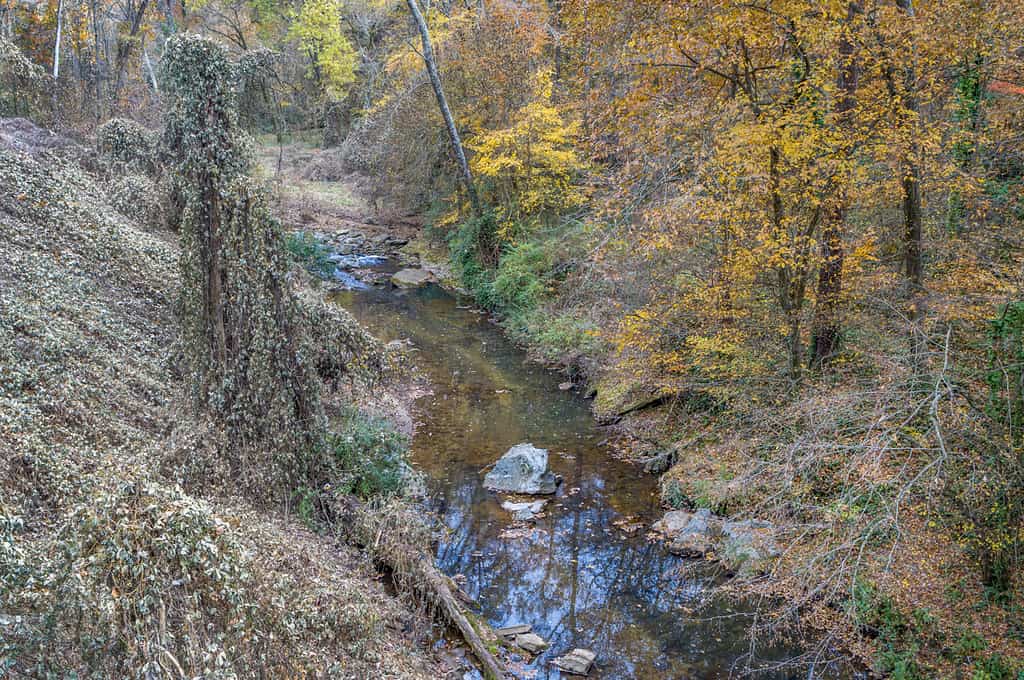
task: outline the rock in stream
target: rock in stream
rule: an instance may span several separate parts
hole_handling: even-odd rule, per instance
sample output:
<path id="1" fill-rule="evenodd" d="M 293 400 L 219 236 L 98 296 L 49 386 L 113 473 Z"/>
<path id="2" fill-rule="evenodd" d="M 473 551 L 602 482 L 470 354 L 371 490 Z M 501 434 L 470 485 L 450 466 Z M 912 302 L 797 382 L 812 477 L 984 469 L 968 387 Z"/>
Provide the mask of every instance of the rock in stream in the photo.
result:
<path id="1" fill-rule="evenodd" d="M 564 672 L 576 675 L 584 676 L 588 674 L 596 659 L 596 654 L 590 650 L 578 648 L 567 654 L 552 661 L 552 665 Z"/>
<path id="2" fill-rule="evenodd" d="M 780 553 L 775 537 L 776 529 L 770 522 L 753 519 L 738 521 L 730 521 L 714 515 L 706 508 L 695 512 L 673 511 L 667 512 L 662 519 L 652 525 L 652 530 L 664 536 L 668 541 L 668 550 L 674 554 L 691 557 L 708 557 L 712 555 L 730 570 L 743 575 L 751 575 L 763 572 Z"/>
<path id="3" fill-rule="evenodd" d="M 403 288 L 416 288 L 425 285 L 436 280 L 433 274 L 426 270 L 420 269 L 407 268 L 399 271 L 392 275 L 391 281 L 396 287 Z"/>
<path id="4" fill-rule="evenodd" d="M 512 513 L 514 520 L 524 522 L 534 520 L 537 514 L 541 512 L 546 504 L 544 500 L 529 502 L 519 502 L 505 501 L 500 506 L 505 510 Z"/>
<path id="5" fill-rule="evenodd" d="M 549 495 L 555 493 L 559 480 L 548 469 L 548 451 L 534 446 L 528 442 L 511 447 L 485 476 L 484 485 L 489 490 L 530 495 Z"/>

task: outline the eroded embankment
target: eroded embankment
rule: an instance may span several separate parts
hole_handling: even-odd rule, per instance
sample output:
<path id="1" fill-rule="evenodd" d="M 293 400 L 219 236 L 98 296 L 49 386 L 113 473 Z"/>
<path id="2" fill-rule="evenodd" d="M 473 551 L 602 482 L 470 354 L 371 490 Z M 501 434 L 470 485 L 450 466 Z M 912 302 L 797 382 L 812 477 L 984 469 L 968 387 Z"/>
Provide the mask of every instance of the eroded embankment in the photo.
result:
<path id="1" fill-rule="evenodd" d="M 149 673 L 171 677 L 232 677 L 322 675 L 337 677 L 443 678 L 447 670 L 405 632 L 426 628 L 400 601 L 385 592 L 370 561 L 355 549 L 304 528 L 289 510 L 252 502 L 228 484 L 216 484 L 211 455 L 221 444 L 220 435 L 182 406 L 183 389 L 172 356 L 177 330 L 173 309 L 178 290 L 176 236 L 135 220 L 138 206 L 110 194 L 122 183 L 83 168 L 75 159 L 94 160 L 92 152 L 64 139 L 65 154 L 42 149 L 32 140 L 52 137 L 24 121 L 4 121 L 0 147 L 0 575 L 0 667 L 15 674 L 80 672 L 115 677 Z"/>

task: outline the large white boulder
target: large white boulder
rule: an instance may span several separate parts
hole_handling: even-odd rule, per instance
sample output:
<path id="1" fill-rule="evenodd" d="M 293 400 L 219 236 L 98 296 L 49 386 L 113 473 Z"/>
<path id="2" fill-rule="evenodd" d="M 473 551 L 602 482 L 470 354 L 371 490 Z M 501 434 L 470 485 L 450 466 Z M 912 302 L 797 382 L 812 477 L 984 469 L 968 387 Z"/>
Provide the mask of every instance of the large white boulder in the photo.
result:
<path id="1" fill-rule="evenodd" d="M 529 495 L 541 495 L 554 494 L 557 488 L 558 480 L 548 469 L 548 451 L 534 446 L 528 442 L 511 447 L 486 475 L 484 481 L 484 486 L 490 490 Z"/>

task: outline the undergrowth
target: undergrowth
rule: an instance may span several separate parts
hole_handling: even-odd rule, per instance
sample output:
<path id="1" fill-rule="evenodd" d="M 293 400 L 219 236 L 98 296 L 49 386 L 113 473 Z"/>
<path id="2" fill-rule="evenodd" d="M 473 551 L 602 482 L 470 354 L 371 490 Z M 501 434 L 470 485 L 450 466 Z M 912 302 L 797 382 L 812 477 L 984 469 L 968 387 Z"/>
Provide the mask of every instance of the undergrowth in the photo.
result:
<path id="1" fill-rule="evenodd" d="M 302 231 L 291 233 L 286 236 L 285 247 L 292 260 L 304 268 L 312 275 L 322 279 L 328 279 L 335 270 L 335 264 L 329 259 L 330 251 L 313 235 Z"/>
<path id="2" fill-rule="evenodd" d="M 549 229 L 516 229 L 525 236 L 501 248 L 496 266 L 487 266 L 477 245 L 481 231 L 494 229 L 494 216 L 489 213 L 481 217 L 466 219 L 446 236 L 454 273 L 479 306 L 495 315 L 514 341 L 527 346 L 535 356 L 547 363 L 571 366 L 575 358 L 597 352 L 601 345 L 596 328 L 578 315 L 560 310 L 550 305 L 557 297 L 560 289 L 573 274 L 576 266 L 570 252 L 583 233 L 582 225 L 573 221 L 564 221 L 557 227 Z"/>

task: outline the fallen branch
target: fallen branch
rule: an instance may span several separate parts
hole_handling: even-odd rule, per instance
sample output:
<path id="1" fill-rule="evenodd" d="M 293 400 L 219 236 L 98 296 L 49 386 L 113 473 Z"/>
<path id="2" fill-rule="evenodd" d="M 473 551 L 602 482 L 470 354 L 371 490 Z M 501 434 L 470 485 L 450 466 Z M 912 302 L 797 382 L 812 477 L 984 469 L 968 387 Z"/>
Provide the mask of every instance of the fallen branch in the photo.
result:
<path id="1" fill-rule="evenodd" d="M 466 611 L 456 594 L 460 592 L 450 579 L 435 567 L 431 555 L 424 552 L 423 546 L 429 545 L 429 530 L 407 505 L 399 501 L 389 501 L 377 506 L 367 506 L 347 496 L 336 503 L 338 525 L 348 541 L 366 550 L 377 563 L 390 571 L 397 586 L 407 589 L 432 606 L 445 622 L 455 628 L 479 663 L 486 680 L 502 680 L 510 676 L 490 650 L 499 640 L 487 624 Z"/>

